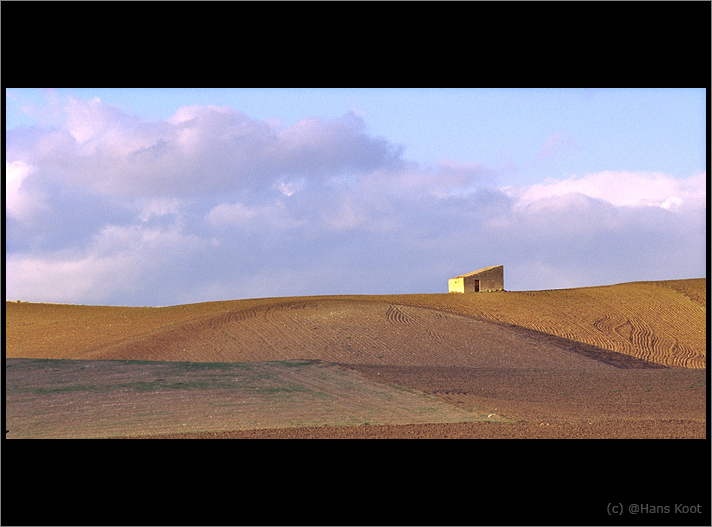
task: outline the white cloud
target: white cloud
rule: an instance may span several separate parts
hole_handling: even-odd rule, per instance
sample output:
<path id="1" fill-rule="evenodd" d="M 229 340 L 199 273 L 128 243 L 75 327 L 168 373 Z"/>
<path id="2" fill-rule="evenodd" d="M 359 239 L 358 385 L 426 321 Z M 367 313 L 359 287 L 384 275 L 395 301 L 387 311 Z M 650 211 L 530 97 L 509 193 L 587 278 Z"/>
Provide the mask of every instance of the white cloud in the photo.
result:
<path id="1" fill-rule="evenodd" d="M 64 107 L 66 119 L 61 129 L 39 132 L 29 140 L 8 141 L 8 160 L 14 161 L 44 160 L 39 167 L 46 177 L 58 179 L 104 195 L 138 197 L 181 197 L 229 192 L 239 189 L 254 191 L 281 184 L 280 191 L 290 193 L 295 191 L 297 182 L 396 165 L 400 159 L 400 150 L 383 139 L 371 137 L 365 133 L 363 121 L 351 113 L 331 122 L 309 117 L 285 129 L 254 119 L 229 107 L 203 106 L 180 107 L 171 118 L 157 123 L 145 122 L 95 98 L 87 101 L 69 97 Z"/>
<path id="2" fill-rule="evenodd" d="M 370 219 L 369 215 L 369 211 L 366 207 L 362 207 L 356 204 L 352 199 L 347 198 L 340 201 L 337 207 L 333 210 L 331 214 L 324 215 L 323 221 L 328 228 L 339 231 L 343 230 L 354 229 L 367 225 Z"/>
<path id="3" fill-rule="evenodd" d="M 592 285 L 639 280 L 657 280 L 705 276 L 706 234 L 706 190 L 704 173 L 680 179 L 659 174 L 607 172 L 587 177 L 505 190 L 514 201 L 510 212 L 495 218 L 489 225 L 490 243 L 503 245 L 503 252 L 513 264 L 510 286 L 514 288 L 530 289 Z"/>
<path id="4" fill-rule="evenodd" d="M 45 202 L 46 196 L 41 192 L 30 192 L 22 185 L 35 169 L 35 167 L 23 161 L 14 161 L 12 162 L 6 162 L 6 184 L 5 188 L 6 192 L 6 212 L 7 216 L 14 219 L 27 221 L 31 219 L 35 213 L 46 207 Z"/>
<path id="5" fill-rule="evenodd" d="M 82 100 L 69 96 L 65 107 L 66 117 L 66 128 L 79 144 L 83 144 L 91 139 L 97 139 L 102 132 L 115 128 L 117 124 L 124 120 L 124 117 L 118 109 L 109 105 L 102 103 L 99 98 L 94 98 L 88 101 Z"/>
<path id="6" fill-rule="evenodd" d="M 431 168 L 422 168 L 414 163 L 403 162 L 395 169 L 391 167 L 377 169 L 365 173 L 358 181 L 361 189 L 372 194 L 399 196 L 407 195 L 411 199 L 426 195 L 442 198 L 469 194 L 479 188 L 493 185 L 496 179 L 492 170 L 481 164 L 457 162 L 447 159 L 443 159 L 435 166 Z"/>
<path id="7" fill-rule="evenodd" d="M 130 304 L 137 305 L 148 305 L 151 301 L 141 301 L 141 298 L 171 298 L 176 292 L 164 292 L 181 288 L 181 281 L 189 281 L 192 265 L 199 265 L 200 256 L 218 244 L 214 239 L 201 239 L 194 235 L 185 233 L 176 227 L 165 229 L 135 225 L 125 226 L 109 225 L 102 228 L 88 247 L 48 251 L 38 254 L 7 254 L 6 277 L 6 298 L 45 302 Z"/>
<path id="8" fill-rule="evenodd" d="M 283 194 L 283 195 L 288 197 L 300 190 L 304 185 L 300 182 L 293 181 L 291 182 L 282 182 L 276 183 L 270 188 L 277 190 Z"/>
<path id="9" fill-rule="evenodd" d="M 519 207 L 528 206 L 539 200 L 575 194 L 579 194 L 611 203 L 612 205 L 629 207 L 654 206 L 665 208 L 677 208 L 687 202 L 696 207 L 703 205 L 706 199 L 706 173 L 697 174 L 684 179 L 676 178 L 659 173 L 619 171 L 604 171 L 580 177 L 575 176 L 559 181 L 551 179 L 539 184 L 522 187 L 510 187 L 502 189 L 508 195 L 516 199 Z"/>
<path id="10" fill-rule="evenodd" d="M 144 222 L 148 222 L 151 218 L 172 215 L 176 215 L 180 214 L 184 204 L 183 200 L 172 198 L 153 198 L 155 199 L 150 199 L 143 203 L 139 203 L 140 211 L 137 217 Z"/>
<path id="11" fill-rule="evenodd" d="M 68 255 L 51 253 L 40 256 L 16 254 L 7 255 L 6 264 L 6 299 L 18 299 L 42 302 L 93 304 L 101 304 L 113 301 L 117 292 L 128 295 L 137 295 L 137 284 L 141 268 L 135 260 L 135 256 L 125 254 L 108 256 L 88 255 Z"/>
<path id="12" fill-rule="evenodd" d="M 239 229 L 246 231 L 263 231 L 267 230 L 282 231 L 299 227 L 306 223 L 306 219 L 295 219 L 290 216 L 290 212 L 282 200 L 277 200 L 270 205 L 248 206 L 240 202 L 232 203 L 221 203 L 212 208 L 205 216 L 206 221 L 213 227 L 220 229 L 224 228 Z"/>
<path id="13" fill-rule="evenodd" d="M 269 212 L 270 209 L 250 207 L 238 202 L 232 204 L 222 203 L 212 208 L 206 216 L 207 221 L 214 226 L 224 226 L 228 225 L 235 226 L 241 226 L 254 221 L 257 217 Z"/>
<path id="14" fill-rule="evenodd" d="M 7 298 L 59 302 L 164 305 L 174 303 L 248 296 L 374 292 L 437 292 L 445 290 L 448 277 L 499 262 L 507 266 L 505 286 L 510 289 L 543 288 L 704 275 L 705 256 L 706 172 L 679 179 L 661 173 L 605 171 L 522 187 L 496 188 L 497 173 L 484 165 L 447 160 L 427 169 L 401 158 L 401 148 L 367 134 L 362 120 L 353 113 L 332 121 L 309 117 L 285 129 L 277 121 L 265 123 L 228 107 L 186 106 L 165 121 L 148 123 L 95 100 L 69 99 L 65 104 L 65 119 L 60 129 L 30 129 L 8 134 L 6 173 L 9 248 L 7 252 Z M 568 143 L 564 137 L 550 138 L 552 152 Z"/>

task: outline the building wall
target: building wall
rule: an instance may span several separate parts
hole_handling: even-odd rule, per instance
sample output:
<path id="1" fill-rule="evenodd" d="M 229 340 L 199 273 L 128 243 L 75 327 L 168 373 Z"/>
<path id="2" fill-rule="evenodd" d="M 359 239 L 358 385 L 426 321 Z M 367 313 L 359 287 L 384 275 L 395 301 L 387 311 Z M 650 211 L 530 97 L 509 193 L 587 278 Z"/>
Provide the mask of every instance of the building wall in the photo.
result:
<path id="1" fill-rule="evenodd" d="M 475 274 L 470 278 L 473 280 L 472 291 L 474 291 L 474 279 L 480 279 L 480 291 L 499 291 L 504 289 L 503 278 L 503 266 L 497 266 Z"/>
<path id="2" fill-rule="evenodd" d="M 453 292 L 472 293 L 476 292 L 476 281 L 479 280 L 479 292 L 488 291 L 500 291 L 504 290 L 503 277 L 503 266 L 496 266 L 481 271 L 450 279 L 448 283 L 449 287 L 449 292 Z"/>
<path id="3" fill-rule="evenodd" d="M 464 282 L 464 278 L 458 277 L 460 278 L 453 278 L 448 280 L 448 288 L 449 292 L 454 292 L 465 293 L 464 285 L 465 286 Z"/>

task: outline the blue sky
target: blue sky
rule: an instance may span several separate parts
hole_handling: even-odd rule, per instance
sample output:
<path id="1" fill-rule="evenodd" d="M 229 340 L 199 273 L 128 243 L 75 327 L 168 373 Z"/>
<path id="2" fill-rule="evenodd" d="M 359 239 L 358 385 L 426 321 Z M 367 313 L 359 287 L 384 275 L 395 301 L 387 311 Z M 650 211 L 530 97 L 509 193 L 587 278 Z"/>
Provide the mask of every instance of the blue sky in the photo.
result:
<path id="1" fill-rule="evenodd" d="M 433 293 L 447 291 L 447 278 L 490 265 L 505 264 L 505 288 L 527 290 L 705 276 L 706 228 L 706 92 L 702 89 L 6 89 L 6 299 L 117 305 L 162 305 L 233 298 L 319 294 Z"/>

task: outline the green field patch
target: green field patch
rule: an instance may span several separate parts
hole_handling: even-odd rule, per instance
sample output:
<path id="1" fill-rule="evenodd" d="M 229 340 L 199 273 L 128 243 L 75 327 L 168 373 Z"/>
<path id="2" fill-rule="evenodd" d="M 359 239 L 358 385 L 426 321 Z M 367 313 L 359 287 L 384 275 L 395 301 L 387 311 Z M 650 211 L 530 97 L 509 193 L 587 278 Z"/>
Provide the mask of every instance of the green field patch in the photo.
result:
<path id="1" fill-rule="evenodd" d="M 8 437 L 76 438 L 138 436 L 165 434 L 305 426 L 463 422 L 501 419 L 455 407 L 433 396 L 408 388 L 371 381 L 357 372 L 326 362 L 298 360 L 242 363 L 207 363 L 132 361 L 91 361 L 7 359 L 6 376 L 6 409 Z"/>

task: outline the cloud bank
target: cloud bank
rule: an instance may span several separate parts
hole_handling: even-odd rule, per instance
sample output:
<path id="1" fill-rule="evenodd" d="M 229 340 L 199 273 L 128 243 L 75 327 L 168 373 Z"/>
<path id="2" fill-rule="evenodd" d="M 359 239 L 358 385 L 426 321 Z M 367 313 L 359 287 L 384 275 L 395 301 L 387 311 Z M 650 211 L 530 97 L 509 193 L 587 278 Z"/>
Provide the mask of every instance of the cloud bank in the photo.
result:
<path id="1" fill-rule="evenodd" d="M 367 133 L 364 121 L 353 112 L 333 121 L 310 117 L 288 127 L 257 120 L 229 107 L 184 106 L 166 121 L 148 122 L 99 101 L 66 98 L 61 126 L 17 127 L 6 134 L 6 299 L 116 305 L 162 305 L 236 298 L 297 295 L 446 292 L 448 277 L 489 265 L 504 264 L 506 289 L 538 289 L 705 276 L 706 172 L 679 179 L 660 173 L 604 171 L 524 187 L 498 186 L 498 174 L 487 166 L 449 161 L 425 169 L 403 158 L 403 148 Z M 542 156 L 571 145 L 565 137 L 555 136 L 544 147 Z"/>

